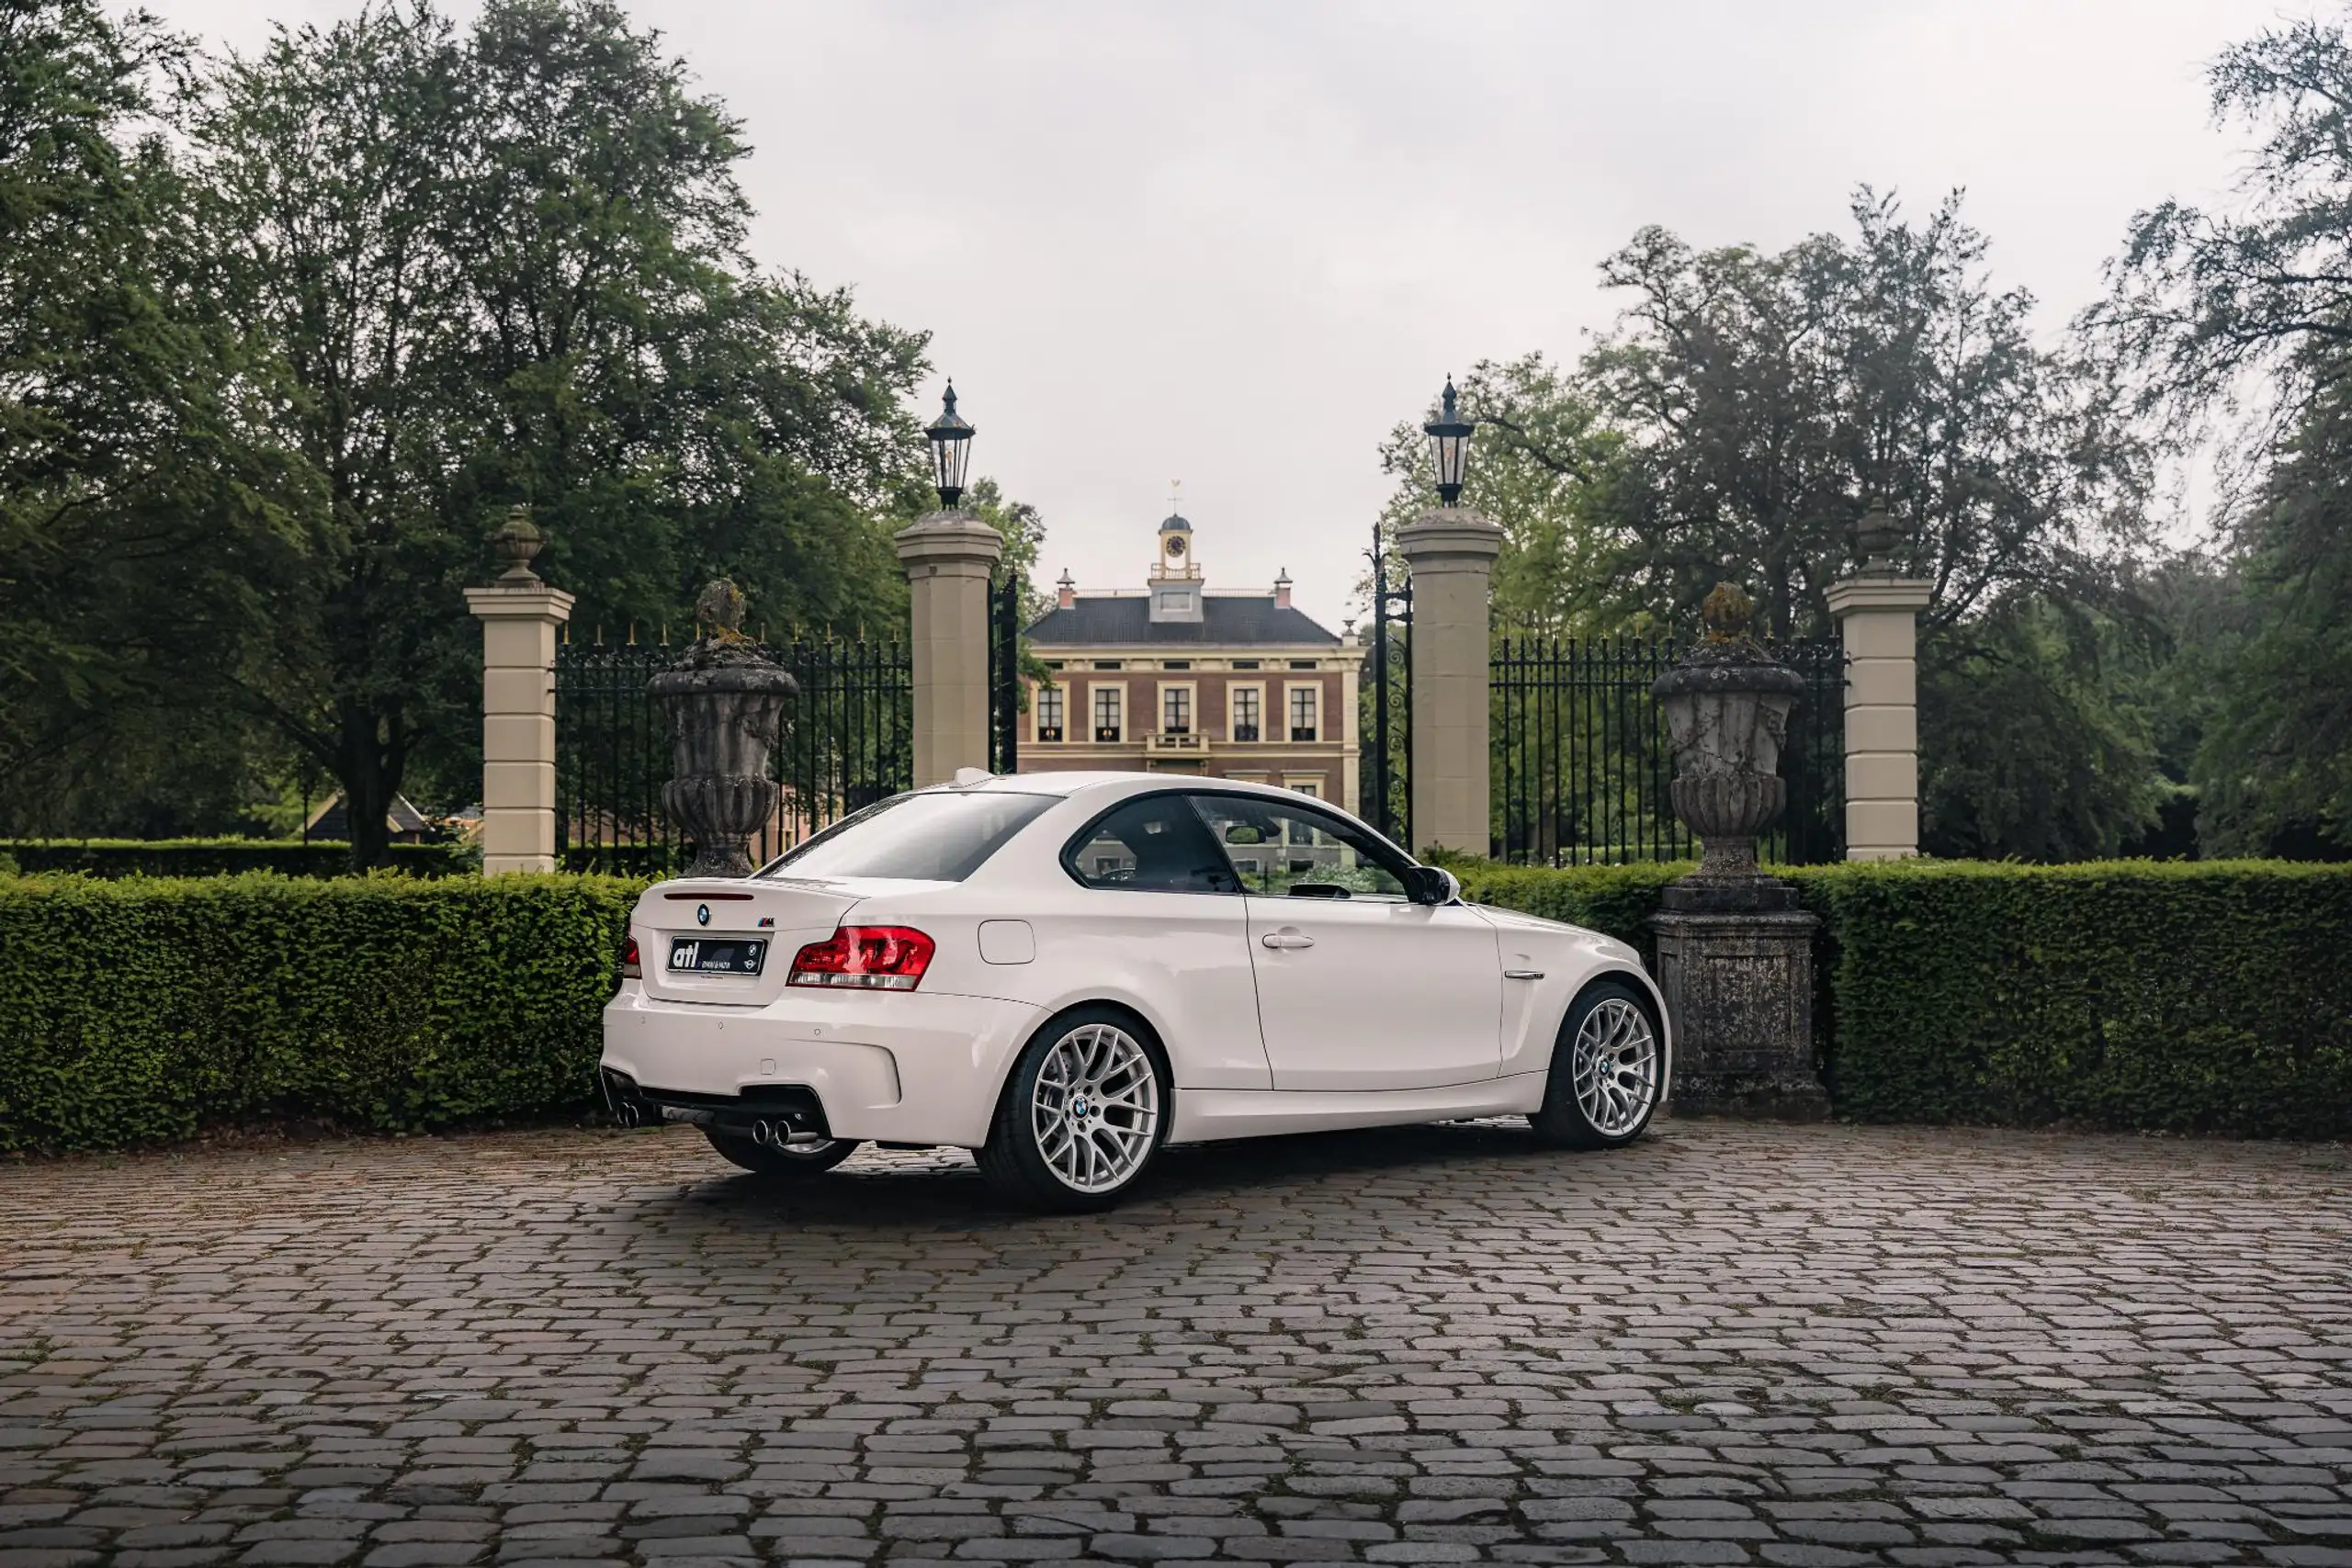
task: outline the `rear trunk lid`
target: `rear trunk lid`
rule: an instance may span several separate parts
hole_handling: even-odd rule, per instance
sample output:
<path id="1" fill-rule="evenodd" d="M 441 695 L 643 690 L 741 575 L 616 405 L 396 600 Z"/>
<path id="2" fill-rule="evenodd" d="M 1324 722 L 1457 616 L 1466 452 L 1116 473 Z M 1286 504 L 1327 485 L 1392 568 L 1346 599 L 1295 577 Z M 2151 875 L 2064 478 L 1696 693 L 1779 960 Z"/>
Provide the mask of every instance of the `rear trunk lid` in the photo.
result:
<path id="1" fill-rule="evenodd" d="M 765 879 L 689 879 L 658 885 L 642 896 L 630 922 L 639 947 L 644 988 L 648 997 L 671 1002 L 741 1006 L 761 1006 L 783 995 L 793 959 L 802 946 L 828 939 L 856 903 L 881 888 L 905 888 L 905 882 L 875 883 L 869 879 L 780 877 Z"/>

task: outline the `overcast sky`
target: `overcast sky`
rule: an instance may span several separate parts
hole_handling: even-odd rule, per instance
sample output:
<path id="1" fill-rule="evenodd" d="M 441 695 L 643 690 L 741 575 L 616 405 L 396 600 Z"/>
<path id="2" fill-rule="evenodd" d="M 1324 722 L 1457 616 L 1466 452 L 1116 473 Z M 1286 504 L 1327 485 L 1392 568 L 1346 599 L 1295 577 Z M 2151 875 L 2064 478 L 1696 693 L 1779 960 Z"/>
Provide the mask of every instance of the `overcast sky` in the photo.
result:
<path id="1" fill-rule="evenodd" d="M 2286 14 L 2257 0 L 1771 0 L 1770 4 L 1296 3 L 1114 0 L 632 0 L 744 121 L 756 152 L 742 169 L 759 259 L 854 288 L 867 312 L 935 333 L 933 356 L 978 429 L 972 464 L 1044 512 L 1047 580 L 1067 565 L 1085 588 L 1139 587 L 1176 478 L 1211 588 L 1261 588 L 1287 566 L 1303 606 L 1338 627 L 1373 517 L 1388 491 L 1375 452 L 1385 430 L 1425 406 L 1449 369 L 1537 349 L 1566 358 L 1618 308 L 1596 285 L 1597 264 L 1643 223 L 1663 223 L 1696 243 L 1781 246 L 1818 229 L 1845 229 L 1847 196 L 1859 182 L 1898 191 L 1915 212 L 1962 186 L 1999 280 L 2030 287 L 2052 332 L 2089 298 L 2132 211 L 2171 194 L 2206 200 L 2226 188 L 2244 149 L 2208 124 L 2200 67 L 2219 49 Z M 333 0 L 149 0 L 172 24 L 216 41 L 250 47 L 274 20 L 323 19 L 354 8 Z"/>

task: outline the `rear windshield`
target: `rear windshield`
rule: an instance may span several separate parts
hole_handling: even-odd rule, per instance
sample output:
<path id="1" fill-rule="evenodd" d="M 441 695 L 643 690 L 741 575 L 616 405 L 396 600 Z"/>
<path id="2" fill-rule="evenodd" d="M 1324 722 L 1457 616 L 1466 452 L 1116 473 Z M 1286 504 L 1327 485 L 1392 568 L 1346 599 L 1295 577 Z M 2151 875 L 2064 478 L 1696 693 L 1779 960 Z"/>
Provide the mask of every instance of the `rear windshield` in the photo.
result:
<path id="1" fill-rule="evenodd" d="M 990 791 L 969 793 L 920 793 L 894 796 L 847 817 L 789 852 L 762 870 L 761 875 L 831 876 L 952 881 L 965 880 L 1024 826 L 1060 797 Z"/>

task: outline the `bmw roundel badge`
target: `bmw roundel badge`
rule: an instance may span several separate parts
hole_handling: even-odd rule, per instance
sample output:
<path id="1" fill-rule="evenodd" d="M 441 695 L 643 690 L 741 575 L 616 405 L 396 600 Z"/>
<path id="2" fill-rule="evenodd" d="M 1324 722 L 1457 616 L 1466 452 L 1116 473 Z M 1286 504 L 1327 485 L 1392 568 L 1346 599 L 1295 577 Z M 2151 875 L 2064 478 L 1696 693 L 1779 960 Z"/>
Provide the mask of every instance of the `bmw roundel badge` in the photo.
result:
<path id="1" fill-rule="evenodd" d="M 696 919 L 699 925 L 707 926 L 710 920 L 710 910 L 707 904 L 697 905 Z"/>

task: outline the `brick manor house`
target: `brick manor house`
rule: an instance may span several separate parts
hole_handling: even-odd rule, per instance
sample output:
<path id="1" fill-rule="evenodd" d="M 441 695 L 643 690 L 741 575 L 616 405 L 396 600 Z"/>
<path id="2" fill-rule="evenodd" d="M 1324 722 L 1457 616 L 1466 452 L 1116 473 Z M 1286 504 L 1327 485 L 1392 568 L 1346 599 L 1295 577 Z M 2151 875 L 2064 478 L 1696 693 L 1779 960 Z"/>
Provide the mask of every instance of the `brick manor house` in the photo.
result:
<path id="1" fill-rule="evenodd" d="M 1172 514 L 1158 527 L 1159 552 L 1143 592 L 1080 592 L 1066 571 L 1058 581 L 1058 604 L 1027 629 L 1030 651 L 1053 672 L 1054 685 L 1032 686 L 1019 746 L 1023 772 L 1114 769 L 1230 778 L 1274 784 L 1356 809 L 1359 769 L 1357 698 L 1361 655 L 1354 637 L 1333 634 L 1293 606 L 1286 570 L 1267 592 L 1209 591 L 1193 547 L 1193 525 Z"/>

